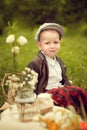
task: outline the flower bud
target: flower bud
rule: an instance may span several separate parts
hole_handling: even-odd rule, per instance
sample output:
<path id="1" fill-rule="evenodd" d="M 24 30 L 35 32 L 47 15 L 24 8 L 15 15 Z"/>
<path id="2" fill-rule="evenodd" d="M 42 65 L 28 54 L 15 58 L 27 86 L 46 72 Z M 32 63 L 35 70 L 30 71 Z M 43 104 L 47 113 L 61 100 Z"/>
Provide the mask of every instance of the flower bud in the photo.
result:
<path id="1" fill-rule="evenodd" d="M 18 45 L 23 45 L 27 43 L 29 41 L 23 36 L 19 36 L 17 40 L 17 42 L 20 44 Z"/>
<path id="2" fill-rule="evenodd" d="M 11 44 L 15 41 L 15 35 L 14 34 L 10 34 L 6 39 L 6 43 Z"/>
<path id="3" fill-rule="evenodd" d="M 12 48 L 12 53 L 17 54 L 19 54 L 20 50 L 21 49 L 17 46 L 16 46 Z"/>

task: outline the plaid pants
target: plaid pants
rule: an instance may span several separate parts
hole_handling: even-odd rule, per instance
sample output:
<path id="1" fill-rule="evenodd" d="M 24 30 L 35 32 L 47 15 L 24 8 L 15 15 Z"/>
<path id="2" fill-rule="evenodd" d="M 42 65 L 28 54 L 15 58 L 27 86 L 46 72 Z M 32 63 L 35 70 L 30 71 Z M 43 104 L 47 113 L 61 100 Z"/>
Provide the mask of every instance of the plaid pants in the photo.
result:
<path id="1" fill-rule="evenodd" d="M 85 109 L 85 110 L 87 114 L 87 91 L 80 87 L 72 86 L 67 86 L 65 87 L 61 87 L 55 88 L 51 90 L 47 90 L 46 92 L 52 94 L 52 98 L 54 102 L 55 105 L 67 108 L 69 105 L 72 105 L 75 109 L 78 113 L 79 112 L 81 105 L 81 101 Z"/>

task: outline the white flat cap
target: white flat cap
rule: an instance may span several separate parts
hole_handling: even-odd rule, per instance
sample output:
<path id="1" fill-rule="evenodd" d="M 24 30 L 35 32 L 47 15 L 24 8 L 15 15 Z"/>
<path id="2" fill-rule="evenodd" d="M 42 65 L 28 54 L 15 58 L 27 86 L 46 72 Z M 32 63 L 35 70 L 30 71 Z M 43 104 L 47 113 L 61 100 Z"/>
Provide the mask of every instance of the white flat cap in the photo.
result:
<path id="1" fill-rule="evenodd" d="M 40 33 L 45 30 L 50 29 L 56 30 L 60 35 L 60 37 L 62 37 L 63 31 L 64 30 L 62 26 L 56 23 L 45 23 L 41 25 L 38 30 L 35 36 L 35 40 L 38 42 L 40 37 Z"/>

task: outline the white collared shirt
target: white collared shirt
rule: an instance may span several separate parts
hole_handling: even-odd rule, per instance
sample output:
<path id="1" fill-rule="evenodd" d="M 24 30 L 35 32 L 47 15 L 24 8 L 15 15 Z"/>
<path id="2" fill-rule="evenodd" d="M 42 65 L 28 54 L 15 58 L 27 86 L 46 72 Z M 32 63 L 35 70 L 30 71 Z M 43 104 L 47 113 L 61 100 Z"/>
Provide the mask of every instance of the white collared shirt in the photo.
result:
<path id="1" fill-rule="evenodd" d="M 60 65 L 56 59 L 56 57 L 53 59 L 45 55 L 47 62 L 49 70 L 49 74 L 48 83 L 46 89 L 50 90 L 51 89 L 53 88 L 62 87 L 62 84 L 60 82 L 62 79 L 62 71 Z"/>

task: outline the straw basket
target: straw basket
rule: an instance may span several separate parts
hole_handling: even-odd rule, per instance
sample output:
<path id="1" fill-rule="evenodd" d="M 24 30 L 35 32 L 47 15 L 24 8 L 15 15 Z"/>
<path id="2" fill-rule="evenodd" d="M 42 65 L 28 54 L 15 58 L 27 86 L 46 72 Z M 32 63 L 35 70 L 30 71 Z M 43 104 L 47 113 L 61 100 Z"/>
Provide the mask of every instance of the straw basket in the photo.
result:
<path id="1" fill-rule="evenodd" d="M 14 104 L 15 102 L 15 98 L 16 94 L 14 88 L 9 89 L 9 85 L 8 87 L 5 85 L 6 81 L 8 78 L 8 76 L 14 75 L 21 76 L 23 75 L 20 73 L 13 73 L 15 74 L 11 73 L 6 73 L 3 78 L 1 84 L 2 89 L 2 93 L 6 101 L 10 104 Z"/>

